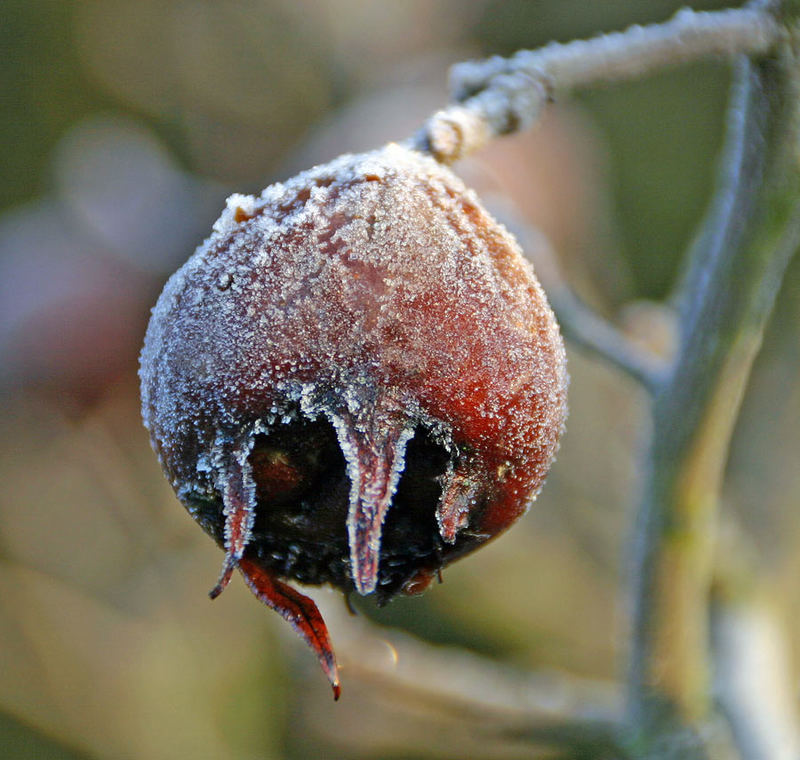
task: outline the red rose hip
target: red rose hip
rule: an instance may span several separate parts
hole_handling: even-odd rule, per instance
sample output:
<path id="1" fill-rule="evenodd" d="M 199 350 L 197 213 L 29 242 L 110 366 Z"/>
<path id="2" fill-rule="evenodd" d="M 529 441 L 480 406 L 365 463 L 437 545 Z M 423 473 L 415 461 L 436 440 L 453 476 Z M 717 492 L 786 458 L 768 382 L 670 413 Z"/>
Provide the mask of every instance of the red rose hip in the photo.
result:
<path id="1" fill-rule="evenodd" d="M 393 144 L 371 153 L 345 156 L 266 189 L 260 197 L 233 195 L 210 236 L 167 284 L 153 312 L 141 357 L 142 409 L 153 445 L 176 493 L 191 515 L 225 550 L 223 572 L 211 596 L 218 595 L 238 567 L 256 595 L 288 620 L 315 650 L 338 696 L 336 664 L 325 626 L 314 603 L 282 581 L 328 584 L 386 601 L 399 592 L 418 593 L 442 567 L 496 536 L 523 514 L 541 486 L 554 455 L 566 413 L 566 360 L 557 325 L 531 268 L 510 235 L 449 170 L 423 155 Z"/>

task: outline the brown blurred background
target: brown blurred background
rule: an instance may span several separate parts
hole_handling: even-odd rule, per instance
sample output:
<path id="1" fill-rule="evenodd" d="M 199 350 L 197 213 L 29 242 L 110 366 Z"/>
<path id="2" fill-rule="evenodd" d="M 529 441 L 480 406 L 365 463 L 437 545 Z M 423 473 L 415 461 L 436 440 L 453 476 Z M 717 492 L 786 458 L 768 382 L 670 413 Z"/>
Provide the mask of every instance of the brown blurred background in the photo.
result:
<path id="1" fill-rule="evenodd" d="M 213 605 L 206 597 L 219 569 L 220 553 L 180 507 L 159 470 L 138 415 L 137 355 L 150 309 L 164 281 L 206 235 L 230 192 L 251 192 L 314 163 L 407 137 L 446 97 L 446 67 L 456 61 L 668 18 L 683 3 L 670 0 L 456 0 L 391 2 L 356 0 L 127 0 L 4 0 L 0 30 L 0 370 L 0 757 L 11 759 L 397 758 L 530 756 L 517 743 L 492 741 L 404 691 L 359 676 L 352 649 L 342 653 L 344 698 L 335 705 L 311 655 L 278 616 L 259 605 L 238 581 Z M 704 210 L 719 144 L 729 70 L 721 64 L 703 64 L 586 94 L 554 107 L 536 131 L 497 142 L 478 157 L 455 167 L 501 215 L 509 210 L 548 235 L 571 282 L 587 301 L 643 339 L 658 345 L 669 331 L 669 313 L 652 302 L 667 298 L 692 229 Z M 571 415 L 559 459 L 535 508 L 515 529 L 479 554 L 446 570 L 443 586 L 377 611 L 367 599 L 357 605 L 368 619 L 408 632 L 432 644 L 454 646 L 491 658 L 519 672 L 541 670 L 606 681 L 621 675 L 626 649 L 626 568 L 638 453 L 646 433 L 638 388 L 596 361 L 570 351 Z M 738 426 L 726 491 L 726 525 L 748 549 L 753 584 L 765 590 L 796 651 L 800 646 L 799 349 L 800 265 L 789 271 Z M 323 606 L 340 605 L 332 591 L 312 592 Z M 724 7 L 726 2 L 701 2 L 693 8 Z"/>

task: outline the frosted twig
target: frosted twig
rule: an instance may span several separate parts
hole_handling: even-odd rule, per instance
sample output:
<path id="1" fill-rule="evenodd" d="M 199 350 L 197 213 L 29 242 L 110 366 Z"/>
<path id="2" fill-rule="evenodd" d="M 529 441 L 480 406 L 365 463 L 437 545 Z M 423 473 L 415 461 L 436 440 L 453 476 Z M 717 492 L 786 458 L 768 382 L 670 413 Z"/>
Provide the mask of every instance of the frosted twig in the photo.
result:
<path id="1" fill-rule="evenodd" d="M 656 355 L 632 341 L 614 325 L 584 303 L 582 299 L 569 287 L 562 285 L 548 291 L 548 297 L 566 337 L 574 344 L 597 355 L 639 382 L 649 391 L 655 390 L 668 368 L 668 363 Z"/>
<path id="2" fill-rule="evenodd" d="M 454 104 L 434 114 L 412 140 L 414 148 L 429 152 L 441 162 L 450 163 L 482 147 L 493 137 L 526 129 L 537 120 L 545 104 L 557 94 L 599 83 L 634 78 L 665 67 L 714 56 L 730 57 L 741 53 L 756 55 L 768 52 L 782 36 L 781 27 L 766 7 L 770 4 L 762 2 L 746 8 L 704 12 L 683 9 L 667 22 L 646 26 L 633 26 L 624 31 L 563 44 L 552 43 L 534 51 L 521 51 L 509 58 L 493 57 L 483 61 L 459 63 L 451 71 L 451 90 Z"/>
<path id="3" fill-rule="evenodd" d="M 669 369 L 669 362 L 630 339 L 613 324 L 592 308 L 574 291 L 560 271 L 556 256 L 549 243 L 541 233 L 528 230 L 529 244 L 526 248 L 532 252 L 536 272 L 566 338 L 579 347 L 593 353 L 642 384 L 649 392 L 654 392 Z"/>
<path id="4" fill-rule="evenodd" d="M 708 608 L 715 520 L 728 451 L 743 393 L 786 267 L 800 245 L 800 169 L 795 155 L 800 123 L 798 67 L 790 47 L 774 60 L 759 62 L 743 60 L 738 64 L 726 123 L 727 135 L 714 203 L 692 250 L 695 261 L 681 290 L 680 345 L 673 368 L 653 401 L 652 430 L 639 509 L 635 548 L 633 631 L 629 677 L 632 723 L 641 723 L 666 697 L 687 720 L 706 714 L 708 707 Z"/>

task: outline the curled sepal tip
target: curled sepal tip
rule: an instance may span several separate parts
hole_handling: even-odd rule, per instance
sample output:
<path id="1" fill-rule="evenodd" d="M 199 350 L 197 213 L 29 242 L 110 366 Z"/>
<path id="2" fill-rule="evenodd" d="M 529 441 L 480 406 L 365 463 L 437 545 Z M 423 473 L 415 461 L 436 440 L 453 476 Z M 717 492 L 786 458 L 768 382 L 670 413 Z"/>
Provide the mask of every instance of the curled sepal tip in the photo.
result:
<path id="1" fill-rule="evenodd" d="M 272 574 L 250 559 L 243 558 L 239 561 L 238 566 L 247 584 L 255 596 L 266 605 L 280 614 L 308 644 L 316 654 L 319 662 L 332 687 L 334 699 L 338 701 L 340 694 L 340 685 L 336 660 L 325 623 L 314 601 L 278 580 Z"/>
<path id="2" fill-rule="evenodd" d="M 228 585 L 233 573 L 244 553 L 246 547 L 251 538 L 256 508 L 256 488 L 248 458 L 249 451 L 246 447 L 243 451 L 234 450 L 228 453 L 226 465 L 219 483 L 223 498 L 224 536 L 225 557 L 218 582 L 209 593 L 211 600 L 217 598 Z"/>
<path id="3" fill-rule="evenodd" d="M 470 462 L 450 471 L 445 478 L 442 496 L 436 510 L 436 517 L 442 539 L 449 544 L 455 543 L 458 532 L 468 526 L 470 515 L 474 512 L 477 499 L 481 491 L 481 487 L 488 482 L 488 478 L 475 463 Z"/>
<path id="4" fill-rule="evenodd" d="M 236 567 L 236 563 L 227 553 L 225 559 L 218 582 L 209 592 L 209 597 L 213 600 L 217 598 L 228 585 L 232 576 L 233 572 Z"/>

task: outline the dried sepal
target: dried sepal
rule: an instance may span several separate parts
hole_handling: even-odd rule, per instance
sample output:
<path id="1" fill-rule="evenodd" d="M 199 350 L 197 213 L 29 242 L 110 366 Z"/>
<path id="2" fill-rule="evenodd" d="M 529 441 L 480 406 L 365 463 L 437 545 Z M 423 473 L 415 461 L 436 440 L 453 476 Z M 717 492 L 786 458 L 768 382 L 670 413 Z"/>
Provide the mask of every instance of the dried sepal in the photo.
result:
<path id="1" fill-rule="evenodd" d="M 315 603 L 308 597 L 275 578 L 274 574 L 266 570 L 258 563 L 248 559 L 241 559 L 238 564 L 240 570 L 248 586 L 256 597 L 287 620 L 317 655 L 320 665 L 331 683 L 335 701 L 340 697 L 340 685 L 337 665 L 327 628 Z"/>

